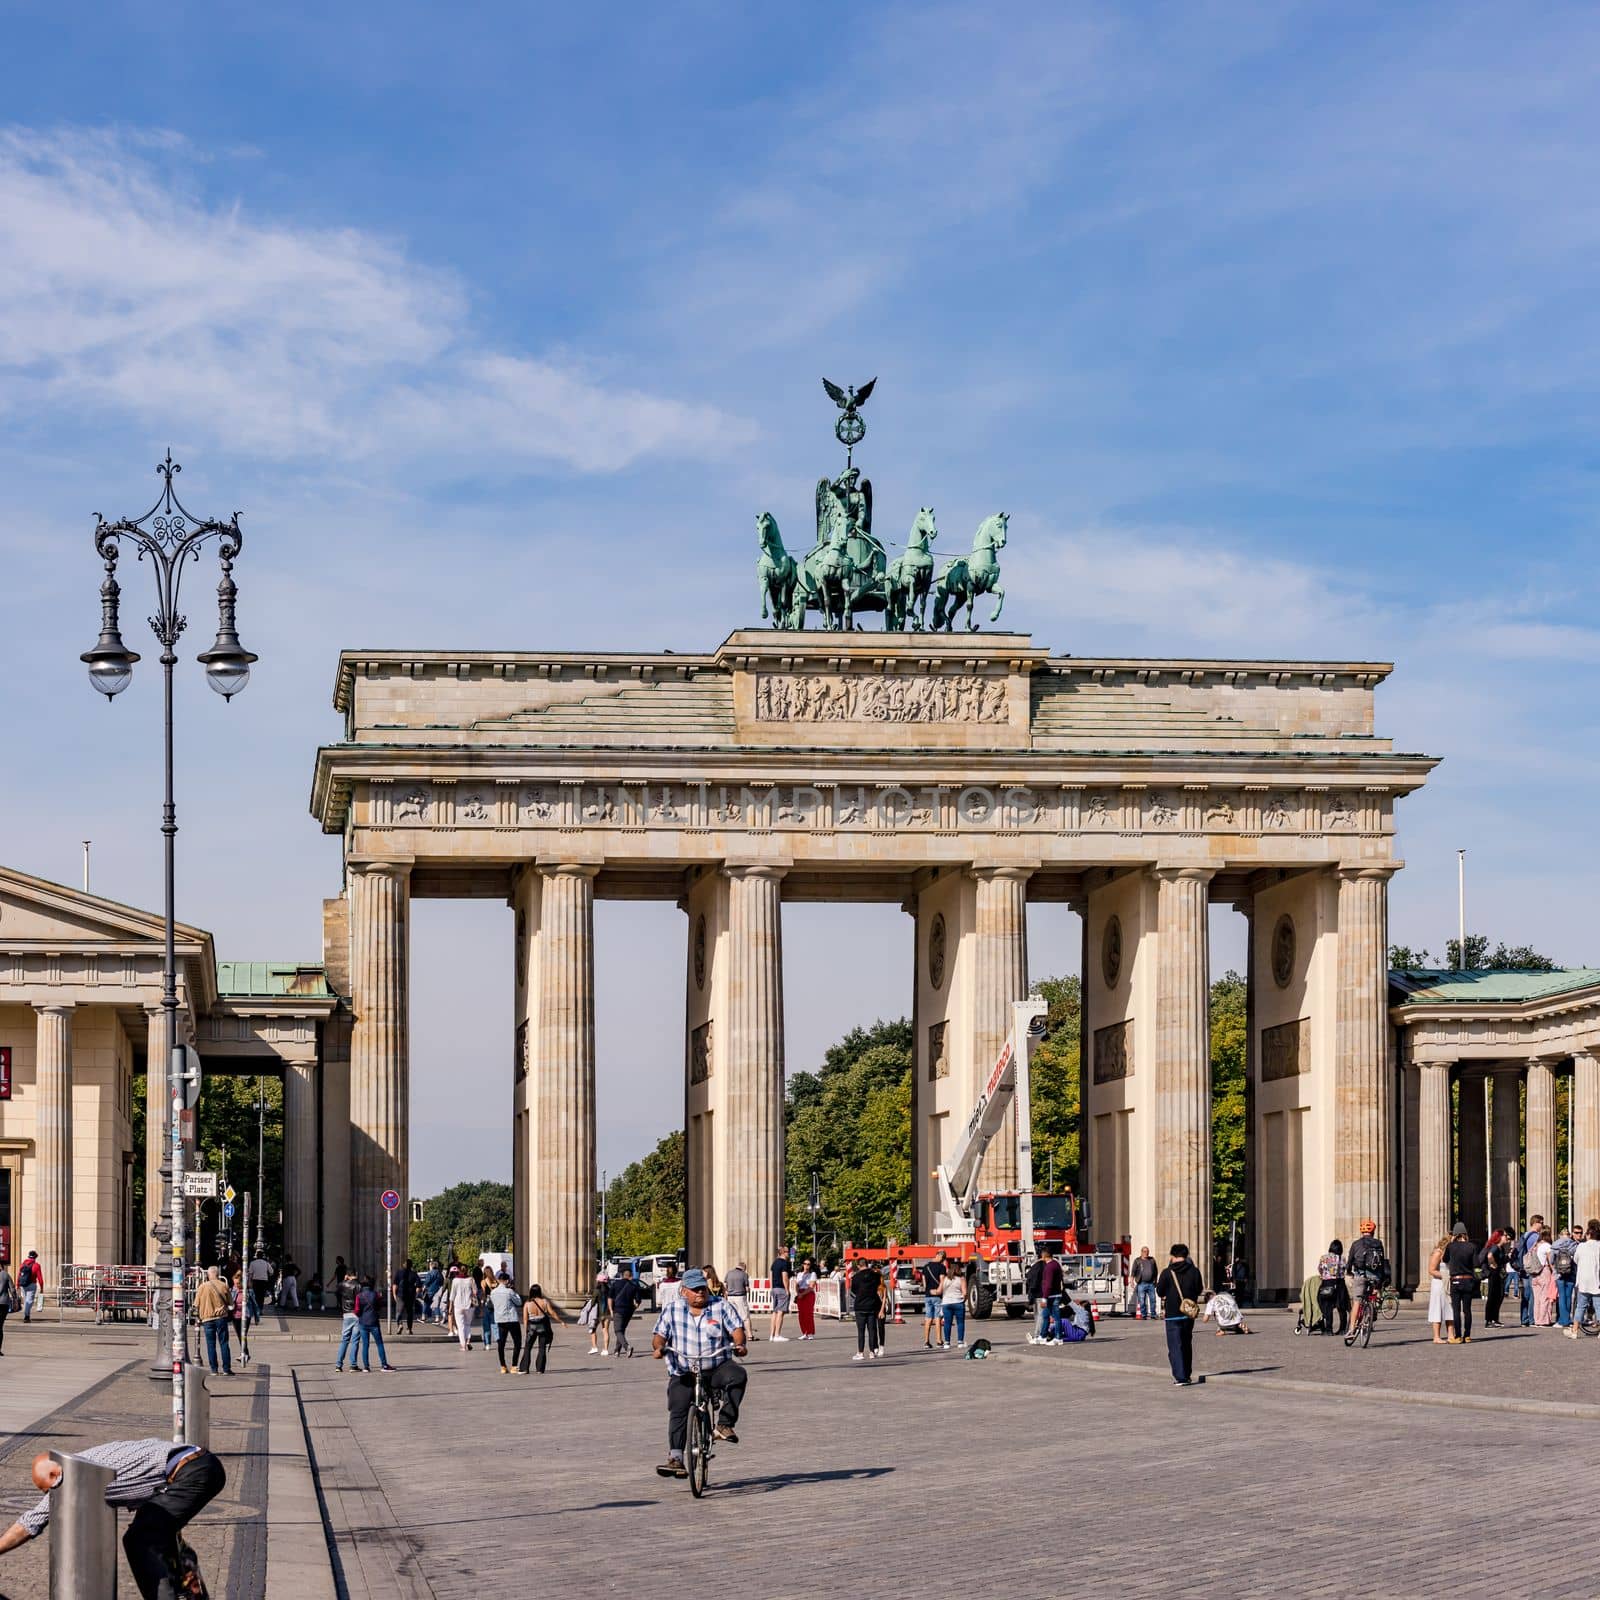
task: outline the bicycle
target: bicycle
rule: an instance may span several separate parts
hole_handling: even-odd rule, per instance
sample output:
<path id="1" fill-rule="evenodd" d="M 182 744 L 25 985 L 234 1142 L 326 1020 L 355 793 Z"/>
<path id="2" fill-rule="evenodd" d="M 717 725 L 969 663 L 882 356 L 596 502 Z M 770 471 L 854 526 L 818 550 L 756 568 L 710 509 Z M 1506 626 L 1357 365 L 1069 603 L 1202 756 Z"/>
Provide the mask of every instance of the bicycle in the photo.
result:
<path id="1" fill-rule="evenodd" d="M 1380 1293 L 1379 1299 L 1378 1314 L 1386 1320 L 1393 1320 L 1397 1317 L 1400 1306 L 1400 1298 L 1396 1289 L 1392 1286 L 1385 1286 Z"/>
<path id="2" fill-rule="evenodd" d="M 1352 1349 L 1359 1343 L 1364 1349 L 1369 1344 L 1373 1326 L 1379 1314 L 1382 1290 L 1373 1280 L 1364 1279 L 1364 1288 L 1354 1307 L 1350 1326 L 1344 1337 L 1345 1346 Z"/>
<path id="3" fill-rule="evenodd" d="M 691 1493 L 696 1498 L 702 1497 L 707 1486 L 709 1462 L 714 1453 L 712 1446 L 717 1406 L 715 1397 L 702 1381 L 702 1363 L 697 1360 L 689 1364 L 694 1377 L 694 1394 L 686 1420 L 685 1461 Z"/>

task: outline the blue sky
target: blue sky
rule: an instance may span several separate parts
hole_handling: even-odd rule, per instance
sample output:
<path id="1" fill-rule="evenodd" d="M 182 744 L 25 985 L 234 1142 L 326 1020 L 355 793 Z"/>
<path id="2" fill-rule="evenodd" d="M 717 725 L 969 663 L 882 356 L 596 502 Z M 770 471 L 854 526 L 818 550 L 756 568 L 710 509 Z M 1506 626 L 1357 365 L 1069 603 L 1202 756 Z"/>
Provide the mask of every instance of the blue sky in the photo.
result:
<path id="1" fill-rule="evenodd" d="M 0 860 L 70 882 L 88 836 L 102 893 L 159 904 L 157 683 L 150 667 L 111 709 L 90 693 L 76 658 L 96 630 L 92 513 L 143 510 L 170 442 L 191 504 L 243 513 L 240 629 L 263 659 L 247 695 L 224 708 L 189 670 L 181 687 L 181 909 L 234 957 L 313 953 L 338 854 L 305 815 L 314 745 L 339 735 L 328 697 L 340 645 L 703 648 L 754 616 L 752 517 L 763 507 L 799 532 L 815 478 L 836 455 L 819 378 L 878 379 L 863 456 L 892 539 L 929 503 L 953 544 L 992 509 L 1011 513 L 1008 619 L 1072 653 L 1291 655 L 1394 659 L 1378 715 L 1400 746 L 1447 758 L 1423 794 L 1404 804 L 1392 934 L 1438 949 L 1455 924 L 1455 848 L 1467 847 L 1472 925 L 1595 963 L 1596 501 L 1600 480 L 1599 14 L 1585 7 L 1244 6 L 755 8 L 257 7 L 0 4 L 0 658 L 6 693 Z M 507 1168 L 509 934 L 501 907 L 425 905 L 415 960 L 417 1184 Z M 672 908 L 601 908 L 601 1156 L 614 1168 L 677 1117 L 682 919 Z M 785 933 L 792 988 L 853 955 L 836 1014 L 791 1019 L 792 1067 L 851 1022 L 903 1010 L 905 920 L 895 912 L 797 908 Z M 1041 911 L 1032 942 L 1036 975 L 1076 961 L 1070 919 Z M 1238 947 L 1230 913 L 1218 926 L 1219 962 Z M 479 1092 L 448 1098 L 440 1085 L 464 1070 Z M 190 645 L 210 642 L 198 587 Z"/>

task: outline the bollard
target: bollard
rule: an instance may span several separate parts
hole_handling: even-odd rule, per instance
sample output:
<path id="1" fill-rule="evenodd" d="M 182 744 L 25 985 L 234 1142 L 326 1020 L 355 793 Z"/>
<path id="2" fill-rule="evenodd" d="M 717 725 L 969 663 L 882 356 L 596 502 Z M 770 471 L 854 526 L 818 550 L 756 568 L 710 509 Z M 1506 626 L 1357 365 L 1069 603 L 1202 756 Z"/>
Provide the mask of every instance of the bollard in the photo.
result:
<path id="1" fill-rule="evenodd" d="M 115 1600 L 119 1562 L 116 1511 L 105 1502 L 105 1491 L 115 1477 L 114 1470 L 63 1452 L 50 1451 L 50 1459 L 62 1468 L 62 1479 L 51 1495 L 49 1566 L 49 1593 L 52 1600 L 79 1600 L 91 1596 Z"/>
<path id="2" fill-rule="evenodd" d="M 194 1363 L 185 1365 L 185 1418 L 184 1443 L 210 1449 L 210 1434 L 209 1393 L 206 1387 L 204 1369 Z"/>

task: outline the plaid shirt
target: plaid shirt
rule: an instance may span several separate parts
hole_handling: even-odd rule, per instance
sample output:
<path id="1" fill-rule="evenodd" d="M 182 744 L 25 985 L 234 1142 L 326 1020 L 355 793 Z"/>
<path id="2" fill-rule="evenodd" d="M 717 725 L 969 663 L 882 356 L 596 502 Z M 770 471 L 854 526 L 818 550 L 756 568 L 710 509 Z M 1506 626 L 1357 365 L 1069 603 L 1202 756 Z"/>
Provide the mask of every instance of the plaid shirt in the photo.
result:
<path id="1" fill-rule="evenodd" d="M 673 1300 L 659 1315 L 652 1334 L 667 1339 L 666 1361 L 673 1375 L 683 1375 L 692 1371 L 691 1362 L 699 1361 L 703 1370 L 710 1370 L 726 1362 L 732 1355 L 732 1334 L 745 1326 L 745 1320 L 727 1298 L 712 1301 L 698 1317 L 692 1313 L 686 1301 L 680 1297 Z"/>
<path id="2" fill-rule="evenodd" d="M 198 1453 L 195 1446 L 175 1445 L 169 1439 L 151 1439 L 108 1442 L 76 1453 L 78 1458 L 115 1469 L 116 1475 L 105 1491 L 106 1503 L 113 1506 L 139 1506 L 165 1488 L 170 1469 L 180 1458 Z M 20 1525 L 35 1538 L 50 1521 L 50 1496 L 46 1493 L 34 1507 L 18 1518 Z"/>

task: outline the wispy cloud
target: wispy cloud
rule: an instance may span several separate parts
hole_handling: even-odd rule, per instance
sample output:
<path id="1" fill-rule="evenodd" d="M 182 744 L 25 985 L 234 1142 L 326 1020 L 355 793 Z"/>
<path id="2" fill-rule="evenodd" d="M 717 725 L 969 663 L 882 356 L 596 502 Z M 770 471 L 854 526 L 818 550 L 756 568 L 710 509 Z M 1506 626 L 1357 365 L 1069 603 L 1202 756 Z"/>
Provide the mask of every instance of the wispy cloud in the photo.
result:
<path id="1" fill-rule="evenodd" d="M 267 458 L 338 455 L 515 470 L 545 464 L 603 473 L 664 452 L 700 456 L 710 445 L 748 442 L 755 430 L 741 419 L 600 377 L 584 362 L 491 348 L 474 339 L 465 292 L 452 275 L 419 266 L 398 244 L 351 229 L 317 229 L 255 218 L 239 206 L 211 205 L 183 181 L 187 141 L 153 134 L 12 131 L 0 134 L 0 369 L 6 376 L 4 406 L 19 416 L 41 406 L 131 417 Z"/>

